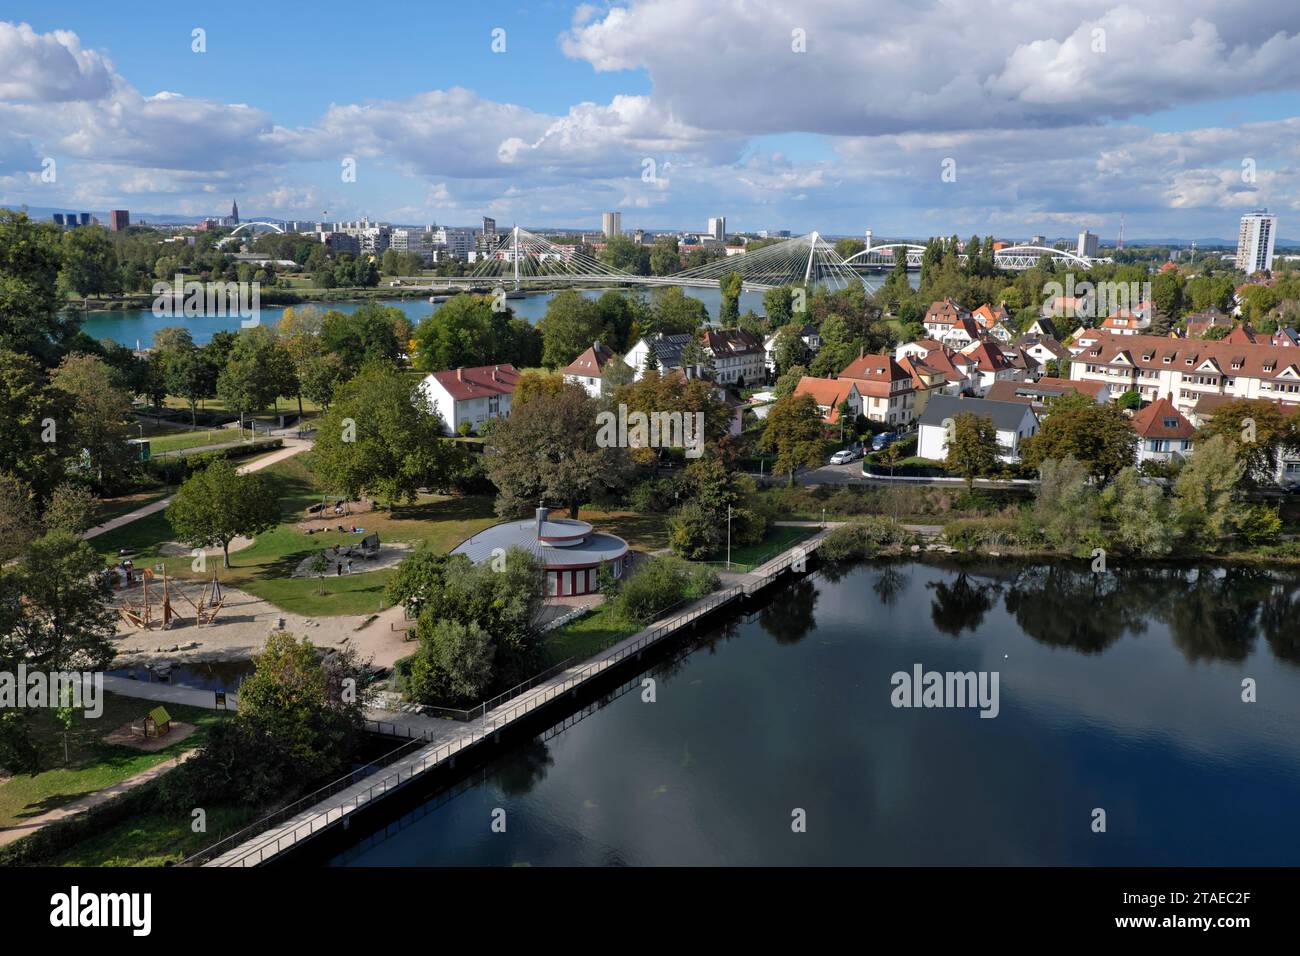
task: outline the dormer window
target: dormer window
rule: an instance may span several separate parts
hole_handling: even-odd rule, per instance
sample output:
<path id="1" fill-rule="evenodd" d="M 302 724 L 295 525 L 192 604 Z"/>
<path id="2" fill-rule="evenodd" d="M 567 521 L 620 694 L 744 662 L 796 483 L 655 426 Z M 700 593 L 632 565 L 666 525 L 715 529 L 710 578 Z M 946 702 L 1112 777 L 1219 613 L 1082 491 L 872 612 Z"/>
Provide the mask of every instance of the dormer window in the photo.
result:
<path id="1" fill-rule="evenodd" d="M 1167 355 L 1163 359 L 1163 364 L 1171 364 L 1172 360 L 1172 356 Z"/>
<path id="2" fill-rule="evenodd" d="M 1270 363 L 1263 366 L 1263 371 L 1270 373 L 1274 371 L 1275 365 Z"/>

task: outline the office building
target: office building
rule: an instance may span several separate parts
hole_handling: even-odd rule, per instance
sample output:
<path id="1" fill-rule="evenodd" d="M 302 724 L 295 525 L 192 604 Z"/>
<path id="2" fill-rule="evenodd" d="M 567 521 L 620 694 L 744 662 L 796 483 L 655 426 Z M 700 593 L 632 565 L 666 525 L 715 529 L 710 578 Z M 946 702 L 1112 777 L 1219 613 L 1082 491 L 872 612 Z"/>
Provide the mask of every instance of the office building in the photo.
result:
<path id="1" fill-rule="evenodd" d="M 1241 218 L 1236 260 L 1236 266 L 1249 275 L 1261 271 L 1271 270 L 1277 224 L 1276 216 L 1271 215 L 1265 210 L 1257 210 Z"/>
<path id="2" fill-rule="evenodd" d="M 602 232 L 605 238 L 611 238 L 621 234 L 621 213 L 616 211 L 602 213 Z"/>
<path id="3" fill-rule="evenodd" d="M 1086 230 L 1079 233 L 1077 245 L 1077 255 L 1089 258 L 1096 257 L 1098 252 L 1099 244 L 1098 236 Z"/>
<path id="4" fill-rule="evenodd" d="M 126 230 L 130 224 L 130 215 L 128 210 L 110 210 L 109 214 L 110 230 L 115 232 Z"/>
<path id="5" fill-rule="evenodd" d="M 707 234 L 719 242 L 726 242 L 726 221 L 725 217 L 708 218 Z"/>

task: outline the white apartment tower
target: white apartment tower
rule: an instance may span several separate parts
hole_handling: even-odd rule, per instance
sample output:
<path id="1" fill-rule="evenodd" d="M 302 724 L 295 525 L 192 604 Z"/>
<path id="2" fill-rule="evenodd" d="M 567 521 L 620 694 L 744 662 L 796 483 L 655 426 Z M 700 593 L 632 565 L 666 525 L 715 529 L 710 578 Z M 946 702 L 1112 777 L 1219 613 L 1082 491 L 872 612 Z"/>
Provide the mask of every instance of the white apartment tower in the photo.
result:
<path id="1" fill-rule="evenodd" d="M 602 214 L 602 231 L 605 238 L 611 238 L 621 234 L 621 213 L 617 211 L 607 212 Z"/>
<path id="2" fill-rule="evenodd" d="M 726 242 L 726 217 L 715 217 L 708 219 L 708 227 L 707 231 L 709 236 L 720 242 Z"/>
<path id="3" fill-rule="evenodd" d="M 1248 275 L 1265 270 L 1271 270 L 1276 232 L 1277 218 L 1264 210 L 1258 210 L 1241 217 L 1236 260 L 1236 266 Z"/>
<path id="4" fill-rule="evenodd" d="M 1079 234 L 1077 244 L 1077 255 L 1088 258 L 1092 258 L 1097 256 L 1099 245 L 1099 240 L 1097 235 L 1085 230 Z"/>

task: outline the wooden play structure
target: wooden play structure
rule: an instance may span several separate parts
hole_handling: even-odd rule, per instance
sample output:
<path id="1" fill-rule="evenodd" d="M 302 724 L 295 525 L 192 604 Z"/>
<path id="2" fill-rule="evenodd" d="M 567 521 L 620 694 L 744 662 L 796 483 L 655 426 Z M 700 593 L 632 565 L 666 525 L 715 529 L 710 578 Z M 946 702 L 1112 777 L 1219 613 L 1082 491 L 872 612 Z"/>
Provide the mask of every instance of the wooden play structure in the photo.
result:
<path id="1" fill-rule="evenodd" d="M 162 571 L 162 597 L 161 616 L 156 618 L 154 614 L 153 601 L 150 591 L 155 574 L 151 569 L 146 568 L 139 572 L 141 587 L 140 601 L 128 600 L 119 607 L 119 613 L 126 622 L 135 627 L 145 629 L 160 626 L 165 629 L 170 627 L 175 616 L 171 605 L 170 582 L 165 570 Z"/>
<path id="2" fill-rule="evenodd" d="M 183 591 L 179 592 L 195 611 L 196 625 L 203 626 L 214 622 L 224 603 L 224 594 L 215 572 L 210 581 L 203 586 L 198 603 L 193 602 Z"/>
<path id="3" fill-rule="evenodd" d="M 144 737 L 159 737 L 168 733 L 171 728 L 171 717 L 164 707 L 160 705 L 152 710 L 144 719 Z"/>
<path id="4" fill-rule="evenodd" d="M 140 588 L 139 600 L 127 599 L 118 608 L 121 617 L 128 624 L 136 628 L 149 629 L 154 627 L 169 628 L 180 618 L 172 604 L 173 591 L 194 609 L 196 625 L 201 626 L 213 623 L 224 605 L 224 594 L 215 572 L 211 580 L 203 586 L 196 604 L 180 586 L 174 586 L 164 567 L 159 573 L 162 581 L 162 599 L 160 613 L 155 613 L 156 576 L 154 571 L 146 568 L 139 572 Z"/>

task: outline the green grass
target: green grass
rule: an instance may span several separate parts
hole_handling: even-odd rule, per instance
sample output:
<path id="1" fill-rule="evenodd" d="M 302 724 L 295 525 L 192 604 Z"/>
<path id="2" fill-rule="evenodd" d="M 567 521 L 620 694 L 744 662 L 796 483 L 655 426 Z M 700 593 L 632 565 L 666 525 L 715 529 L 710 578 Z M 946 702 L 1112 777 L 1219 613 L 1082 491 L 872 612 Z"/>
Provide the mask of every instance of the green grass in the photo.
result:
<path id="1" fill-rule="evenodd" d="M 159 488 L 115 498 L 96 500 L 93 510 L 92 527 L 99 525 L 153 503 L 167 496 L 171 491 L 166 488 Z"/>
<path id="2" fill-rule="evenodd" d="M 553 665 L 569 659 L 584 660 L 636 633 L 645 626 L 634 621 L 630 621 L 619 612 L 616 604 L 605 603 L 592 612 L 548 635 L 544 647 L 548 665 Z"/>
<path id="3" fill-rule="evenodd" d="M 151 815 L 127 819 L 54 856 L 43 865 L 92 867 L 111 866 L 162 866 L 169 862 L 176 863 L 251 824 L 258 814 L 254 807 L 206 807 L 206 833 L 193 833 L 191 815 Z"/>
<path id="4" fill-rule="evenodd" d="M 757 544 L 740 547 L 733 546 L 731 550 L 731 564 L 743 566 L 731 570 L 746 570 L 773 558 L 779 553 L 816 534 L 820 529 L 815 527 L 793 526 L 774 526 L 770 527 L 762 541 Z M 727 556 L 725 550 L 711 557 L 708 563 L 725 563 Z"/>
<path id="5" fill-rule="evenodd" d="M 62 727 L 56 721 L 53 709 L 34 710 L 26 718 L 32 739 L 40 751 L 42 771 L 35 774 L 17 774 L 0 786 L 0 826 L 10 826 L 65 804 L 79 797 L 96 792 L 146 770 L 180 753 L 200 746 L 206 740 L 206 729 L 226 716 L 216 711 L 167 703 L 168 711 L 174 719 L 197 725 L 198 729 L 185 740 L 154 753 L 144 753 L 128 747 L 103 744 L 103 736 L 134 719 L 138 720 L 157 703 L 104 692 L 103 713 L 96 719 L 87 719 L 78 711 L 69 738 L 69 761 L 64 764 Z"/>

